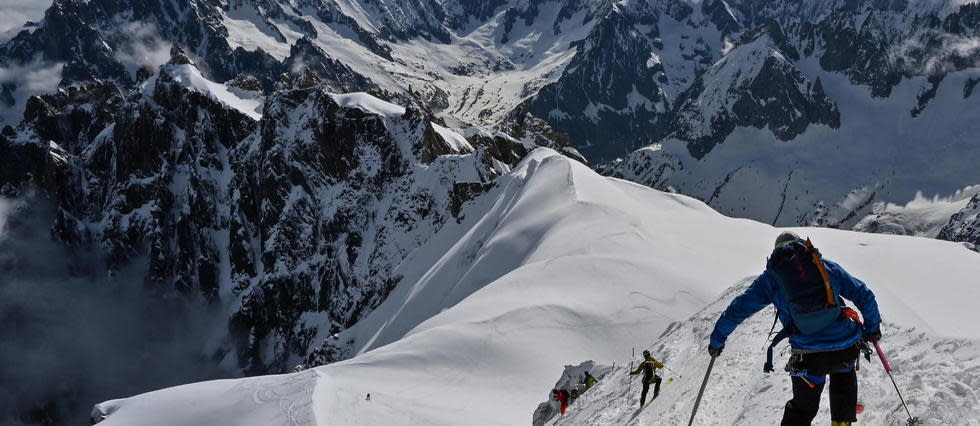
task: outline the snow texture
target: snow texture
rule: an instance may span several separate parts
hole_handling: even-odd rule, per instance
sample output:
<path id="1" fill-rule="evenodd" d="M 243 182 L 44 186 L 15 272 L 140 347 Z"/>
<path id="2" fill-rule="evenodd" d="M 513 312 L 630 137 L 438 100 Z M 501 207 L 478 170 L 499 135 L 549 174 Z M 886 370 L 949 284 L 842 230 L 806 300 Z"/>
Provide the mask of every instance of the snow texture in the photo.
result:
<path id="1" fill-rule="evenodd" d="M 405 277 L 382 305 L 339 339 L 352 342 L 360 354 L 350 359 L 296 374 L 193 384 L 99 404 L 98 409 L 109 415 L 104 425 L 233 423 L 238 424 L 525 424 L 565 367 L 590 359 L 618 367 L 577 402 L 558 424 L 625 424 L 635 406 L 623 373 L 631 347 L 651 347 L 655 355 L 685 378 L 665 387 L 661 398 L 637 422 L 679 424 L 684 420 L 707 360 L 703 350 L 712 323 L 726 303 L 761 270 L 778 229 L 756 222 L 722 216 L 697 200 L 598 175 L 585 166 L 541 148 L 499 180 L 494 190 L 464 206 L 462 223 L 449 223 L 398 267 Z M 885 321 L 883 340 L 914 413 L 932 423 L 978 419 L 977 389 L 980 385 L 975 311 L 949 302 L 950 295 L 969 301 L 980 297 L 972 279 L 980 274 L 976 254 L 953 242 L 817 228 L 794 228 L 875 290 Z M 777 421 L 786 394 L 787 378 L 762 375 L 761 335 L 767 331 L 772 312 L 764 310 L 739 329 L 718 364 L 698 424 L 771 424 Z M 880 368 L 867 364 L 861 380 L 868 424 L 892 424 L 902 421 L 900 409 Z"/>
<path id="2" fill-rule="evenodd" d="M 213 82 L 203 77 L 199 70 L 192 64 L 169 64 L 161 68 L 160 72 L 168 72 L 175 81 L 187 88 L 206 95 L 223 104 L 239 111 L 255 120 L 260 119 L 262 115 L 263 99 L 257 93 L 240 90 L 233 90 L 223 84 Z M 151 91 L 154 87 L 155 78 L 146 83 L 145 88 Z"/>

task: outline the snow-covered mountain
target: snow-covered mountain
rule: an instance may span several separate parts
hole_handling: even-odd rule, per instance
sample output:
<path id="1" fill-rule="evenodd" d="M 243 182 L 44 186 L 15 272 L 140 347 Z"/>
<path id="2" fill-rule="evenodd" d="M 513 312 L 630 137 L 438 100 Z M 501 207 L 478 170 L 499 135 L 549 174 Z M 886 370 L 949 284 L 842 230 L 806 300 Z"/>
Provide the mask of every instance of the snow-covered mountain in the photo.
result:
<path id="1" fill-rule="evenodd" d="M 25 122 L 15 129 L 7 127 L 0 137 L 4 196 L 25 197 L 38 188 L 55 207 L 49 226 L 53 237 L 81 255 L 93 252 L 111 276 L 136 264 L 150 299 L 181 297 L 224 310 L 209 347 L 199 348 L 211 361 L 246 374 L 283 372 L 302 360 L 330 334 L 351 326 L 386 299 L 402 276 L 396 267 L 447 223 L 459 222 L 461 205 L 487 188 L 538 143 L 562 148 L 538 128 L 532 119 L 516 119 L 512 128 L 522 139 L 478 129 L 450 129 L 408 98 L 390 98 L 395 104 L 362 92 L 336 95 L 312 73 L 286 75 L 269 95 L 243 78 L 223 84 L 208 80 L 179 46 L 173 45 L 170 59 L 128 92 L 108 83 L 95 83 L 28 100 Z M 40 211 L 27 209 L 19 213 L 30 217 Z"/>
<path id="2" fill-rule="evenodd" d="M 778 229 L 756 222 L 722 216 L 697 200 L 598 175 L 583 165 L 542 149 L 496 181 L 497 185 L 462 208 L 464 221 L 447 224 L 400 267 L 405 276 L 386 301 L 357 325 L 341 333 L 340 340 L 351 342 L 357 355 L 348 360 L 293 374 L 192 384 L 99 404 L 94 414 L 108 416 L 101 424 L 398 424 L 527 424 L 565 367 L 590 359 L 617 366 L 597 387 L 583 395 L 556 424 L 626 424 L 638 395 L 627 395 L 625 365 L 629 363 L 630 347 L 650 347 L 684 378 L 663 389 L 663 396 L 639 418 L 640 424 L 680 423 L 686 418 L 707 359 L 704 349 L 709 329 L 719 310 L 762 268 Z M 796 228 L 819 244 L 823 252 L 866 281 L 875 291 L 885 321 L 883 345 L 889 352 L 912 409 L 924 420 L 966 424 L 978 414 L 978 336 L 971 307 L 949 304 L 949 297 L 975 298 L 977 291 L 971 280 L 980 270 L 977 254 L 955 243 L 922 238 L 870 234 L 821 228 Z M 787 377 L 761 374 L 763 337 L 771 322 L 771 311 L 762 311 L 734 335 L 718 364 L 697 424 L 770 424 L 778 421 L 786 395 Z M 878 366 L 864 363 L 861 376 L 866 422 L 888 424 L 904 421 L 889 381 Z"/>
<path id="3" fill-rule="evenodd" d="M 976 129 L 970 118 L 978 100 L 972 94 L 980 58 L 975 20 L 978 5 L 947 2 L 807 2 L 796 4 L 731 1 L 725 10 L 737 22 L 752 23 L 727 45 L 724 54 L 700 75 L 674 103 L 669 123 L 662 127 L 662 137 L 654 144 L 634 152 L 614 168 L 613 174 L 661 189 L 670 189 L 702 199 L 726 214 L 784 225 L 811 225 L 850 228 L 872 213 L 875 205 L 910 203 L 919 191 L 941 198 L 977 181 L 976 169 L 961 159 L 977 157 Z M 947 215 L 931 225 L 941 227 L 950 219 Z"/>
<path id="4" fill-rule="evenodd" d="M 919 190 L 930 196 L 949 196 L 957 189 L 980 182 L 977 170 L 960 160 L 976 156 L 975 123 L 969 118 L 978 98 L 972 94 L 979 80 L 980 5 L 962 0 L 816 0 L 794 3 L 741 0 L 610 1 L 606 0 L 390 1 L 148 0 L 136 2 L 57 0 L 39 23 L 0 46 L 0 83 L 6 123 L 16 124 L 30 94 L 93 80 L 114 83 L 124 90 L 140 83 L 139 70 L 165 63 L 170 45 L 180 43 L 210 81 L 245 80 L 269 92 L 285 72 L 313 72 L 335 93 L 378 88 L 412 98 L 455 127 L 477 126 L 494 131 L 507 129 L 516 115 L 530 115 L 568 136 L 569 143 L 595 162 L 625 158 L 615 175 L 661 189 L 671 188 L 700 199 L 727 214 L 787 225 L 853 226 L 870 213 L 874 203 L 908 203 Z"/>
<path id="5" fill-rule="evenodd" d="M 642 185 L 694 197 L 724 214 L 782 226 L 816 226 L 924 236 L 980 245 L 977 186 L 980 182 L 976 84 L 980 81 L 980 5 L 965 0 L 812 0 L 793 2 L 746 0 L 137 0 L 55 0 L 43 17 L 0 45 L 0 196 L 51 203 L 53 208 L 17 209 L 15 215 L 43 219 L 57 243 L 112 278 L 134 268 L 152 300 L 178 298 L 221 311 L 203 356 L 244 375 L 286 371 L 299 361 L 311 366 L 346 359 L 400 339 L 419 323 L 469 296 L 468 283 L 443 289 L 443 275 L 425 275 L 468 231 L 467 220 L 485 216 L 494 194 L 521 178 L 499 179 L 537 147 L 547 147 Z M 509 274 L 521 262 L 472 272 L 479 282 Z M 699 310 L 721 289 L 711 288 L 684 309 Z M 411 301 L 431 292 L 445 296 L 443 302 Z M 551 213 L 525 209 L 526 215 L 545 221 Z M 568 190 L 566 183 L 553 181 L 555 193 Z"/>

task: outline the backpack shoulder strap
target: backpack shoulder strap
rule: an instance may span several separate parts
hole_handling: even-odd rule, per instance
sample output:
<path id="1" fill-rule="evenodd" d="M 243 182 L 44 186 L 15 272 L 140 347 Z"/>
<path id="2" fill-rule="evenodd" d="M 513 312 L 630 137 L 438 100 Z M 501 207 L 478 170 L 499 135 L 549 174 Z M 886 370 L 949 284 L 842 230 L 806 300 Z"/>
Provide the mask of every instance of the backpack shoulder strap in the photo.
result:
<path id="1" fill-rule="evenodd" d="M 826 299 L 826 306 L 835 306 L 837 302 L 830 284 L 830 280 L 824 264 L 822 261 L 822 256 L 817 248 L 815 248 L 809 238 L 806 239 L 806 252 L 810 255 L 813 262 L 816 266 L 825 287 Z"/>

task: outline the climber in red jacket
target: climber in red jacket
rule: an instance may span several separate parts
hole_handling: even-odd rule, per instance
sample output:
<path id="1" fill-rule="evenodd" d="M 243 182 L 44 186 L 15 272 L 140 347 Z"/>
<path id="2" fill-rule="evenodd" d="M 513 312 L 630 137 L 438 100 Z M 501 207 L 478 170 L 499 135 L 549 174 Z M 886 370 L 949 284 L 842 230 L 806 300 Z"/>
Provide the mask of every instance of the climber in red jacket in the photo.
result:
<path id="1" fill-rule="evenodd" d="M 560 404 L 560 411 L 561 415 L 564 415 L 566 411 L 569 404 L 569 393 L 565 390 L 553 389 L 553 394 L 556 399 Z"/>

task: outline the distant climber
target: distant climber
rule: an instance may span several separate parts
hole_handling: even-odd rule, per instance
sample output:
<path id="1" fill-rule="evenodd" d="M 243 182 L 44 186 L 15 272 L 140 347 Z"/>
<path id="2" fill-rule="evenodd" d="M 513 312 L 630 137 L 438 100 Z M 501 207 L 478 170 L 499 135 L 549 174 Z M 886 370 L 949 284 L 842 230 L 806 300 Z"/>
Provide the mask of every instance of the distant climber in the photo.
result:
<path id="1" fill-rule="evenodd" d="M 643 373 L 642 388 L 640 402 L 640 409 L 644 406 L 649 388 L 650 384 L 654 384 L 654 392 L 651 401 L 657 398 L 659 394 L 662 378 L 656 374 L 656 369 L 662 369 L 664 365 L 652 357 L 648 349 L 643 351 L 644 360 L 637 368 L 629 373 L 631 376 Z"/>
<path id="2" fill-rule="evenodd" d="M 880 316 L 874 294 L 864 283 L 848 273 L 838 264 L 822 258 L 809 239 L 804 240 L 792 232 L 783 232 L 777 238 L 765 270 L 744 293 L 735 298 L 718 320 L 710 337 L 708 352 L 713 358 L 720 355 L 728 337 L 743 321 L 770 304 L 776 305 L 778 319 L 784 327 L 773 340 L 765 370 L 772 371 L 771 348 L 788 336 L 792 353 L 785 370 L 791 374 L 793 397 L 785 406 L 781 425 L 810 425 L 818 411 L 821 394 L 829 373 L 831 419 L 834 425 L 848 425 L 856 421 L 857 387 L 856 365 L 861 352 L 870 357 L 867 341 L 877 341 L 880 337 Z M 864 316 L 863 329 L 857 321 L 857 313 L 844 305 L 844 298 L 852 301 Z"/>
<path id="3" fill-rule="evenodd" d="M 553 395 L 560 405 L 560 414 L 563 415 L 565 414 L 567 409 L 570 402 L 570 396 L 567 390 L 561 389 L 553 389 Z"/>
<path id="4" fill-rule="evenodd" d="M 371 394 L 369 393 L 367 393 L 366 397 L 366 401 L 370 401 L 371 399 Z"/>
<path id="5" fill-rule="evenodd" d="M 589 371 L 584 372 L 584 378 L 583 383 L 587 386 L 585 387 L 590 388 L 595 385 L 597 381 L 596 378 L 591 375 Z"/>

